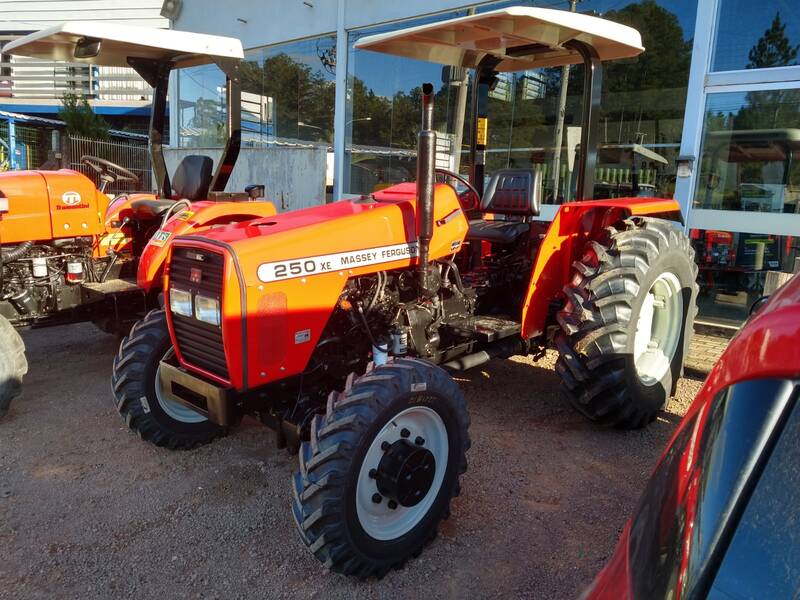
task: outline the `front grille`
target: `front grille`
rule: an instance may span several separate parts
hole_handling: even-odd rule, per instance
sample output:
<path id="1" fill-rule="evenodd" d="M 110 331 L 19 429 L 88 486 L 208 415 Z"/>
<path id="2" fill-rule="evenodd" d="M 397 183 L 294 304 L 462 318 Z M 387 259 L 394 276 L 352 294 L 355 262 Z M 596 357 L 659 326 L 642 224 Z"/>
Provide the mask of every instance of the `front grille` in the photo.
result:
<path id="1" fill-rule="evenodd" d="M 224 269 L 224 259 L 222 255 L 202 249 L 183 247 L 174 247 L 169 267 L 170 286 L 190 291 L 193 296 L 199 294 L 221 300 L 222 296 Z M 228 380 L 228 371 L 226 362 L 221 328 L 187 317 L 172 313 L 172 320 L 177 346 L 185 362 Z M 199 282 L 191 282 L 191 269 L 199 269 L 202 274 Z"/>

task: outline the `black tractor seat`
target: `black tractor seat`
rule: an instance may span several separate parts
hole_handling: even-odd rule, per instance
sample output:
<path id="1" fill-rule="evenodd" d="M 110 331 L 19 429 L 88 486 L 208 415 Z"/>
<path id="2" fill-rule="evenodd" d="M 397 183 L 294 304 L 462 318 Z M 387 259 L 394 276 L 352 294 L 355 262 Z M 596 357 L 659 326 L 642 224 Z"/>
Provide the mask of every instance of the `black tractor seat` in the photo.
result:
<path id="1" fill-rule="evenodd" d="M 479 210 L 484 214 L 501 215 L 503 219 L 488 220 L 484 219 L 470 220 L 466 240 L 485 241 L 495 244 L 513 244 L 530 230 L 529 219 L 539 215 L 541 188 L 541 172 L 524 169 L 505 169 L 495 173 L 489 183 L 483 196 Z"/>
<path id="2" fill-rule="evenodd" d="M 136 217 L 144 220 L 162 218 L 165 213 L 170 209 L 175 202 L 174 200 L 137 200 L 131 203 L 131 207 Z"/>
<path id="3" fill-rule="evenodd" d="M 505 244 L 513 244 L 521 236 L 529 231 L 529 223 L 517 221 L 486 220 L 480 219 L 470 221 L 467 239 L 482 240 L 492 243 Z"/>

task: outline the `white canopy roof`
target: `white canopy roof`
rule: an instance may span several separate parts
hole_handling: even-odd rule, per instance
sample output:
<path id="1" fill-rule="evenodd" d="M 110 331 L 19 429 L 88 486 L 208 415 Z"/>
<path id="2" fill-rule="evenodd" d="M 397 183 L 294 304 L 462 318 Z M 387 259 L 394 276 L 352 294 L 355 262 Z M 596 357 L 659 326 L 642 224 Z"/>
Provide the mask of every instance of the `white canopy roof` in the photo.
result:
<path id="1" fill-rule="evenodd" d="M 3 49 L 3 53 L 57 61 L 82 62 L 106 66 L 128 66 L 127 57 L 133 57 L 175 62 L 179 68 L 212 62 L 214 57 L 231 58 L 243 58 L 243 49 L 239 39 L 187 32 L 98 22 L 73 21 L 64 23 L 27 35 L 8 44 Z M 74 56 L 77 43 L 85 37 L 102 40 L 99 53 L 96 57 L 81 59 Z"/>
<path id="2" fill-rule="evenodd" d="M 576 40 L 592 46 L 603 61 L 632 57 L 644 51 L 640 34 L 636 29 L 597 17 L 553 9 L 522 7 L 510 7 L 483 13 L 366 37 L 357 42 L 356 47 L 416 59 L 445 64 L 474 68 L 485 55 L 492 55 L 504 59 L 495 69 L 499 71 L 515 71 L 580 63 L 583 59 L 576 51 L 563 46 L 566 41 Z M 513 49 L 532 45 L 541 46 L 530 48 L 527 56 L 511 56 Z"/>

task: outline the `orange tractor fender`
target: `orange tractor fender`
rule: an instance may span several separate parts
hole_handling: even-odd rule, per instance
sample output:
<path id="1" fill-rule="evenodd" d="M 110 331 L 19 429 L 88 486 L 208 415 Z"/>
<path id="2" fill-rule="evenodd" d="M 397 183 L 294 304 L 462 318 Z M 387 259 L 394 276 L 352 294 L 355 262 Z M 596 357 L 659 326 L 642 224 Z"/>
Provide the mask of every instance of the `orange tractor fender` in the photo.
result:
<path id="1" fill-rule="evenodd" d="M 147 292 L 155 286 L 161 286 L 165 263 L 168 257 L 171 241 L 177 236 L 201 232 L 215 226 L 220 226 L 273 216 L 278 213 L 273 203 L 268 201 L 246 202 L 231 202 L 197 201 L 191 203 L 191 208 L 179 212 L 170 218 L 165 225 L 154 234 L 145 247 L 139 262 L 137 277 L 137 285 Z"/>
<path id="2" fill-rule="evenodd" d="M 538 250 L 522 312 L 522 336 L 526 339 L 543 334 L 550 306 L 554 299 L 563 298 L 563 287 L 571 280 L 573 273 L 573 263 L 581 257 L 586 241 L 600 237 L 605 228 L 631 216 L 650 216 L 682 221 L 679 203 L 674 199 L 641 198 L 637 197 L 569 203 L 560 206 Z"/>

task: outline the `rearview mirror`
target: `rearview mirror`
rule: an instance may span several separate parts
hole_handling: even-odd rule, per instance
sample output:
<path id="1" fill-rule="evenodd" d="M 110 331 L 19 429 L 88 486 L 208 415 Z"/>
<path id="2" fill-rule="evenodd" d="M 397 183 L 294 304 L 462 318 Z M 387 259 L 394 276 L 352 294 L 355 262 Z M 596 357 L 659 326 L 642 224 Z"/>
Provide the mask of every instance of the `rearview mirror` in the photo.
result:
<path id="1" fill-rule="evenodd" d="M 97 57 L 101 48 L 101 40 L 96 38 L 82 37 L 77 41 L 74 51 L 74 58 L 79 59 L 87 59 Z"/>

